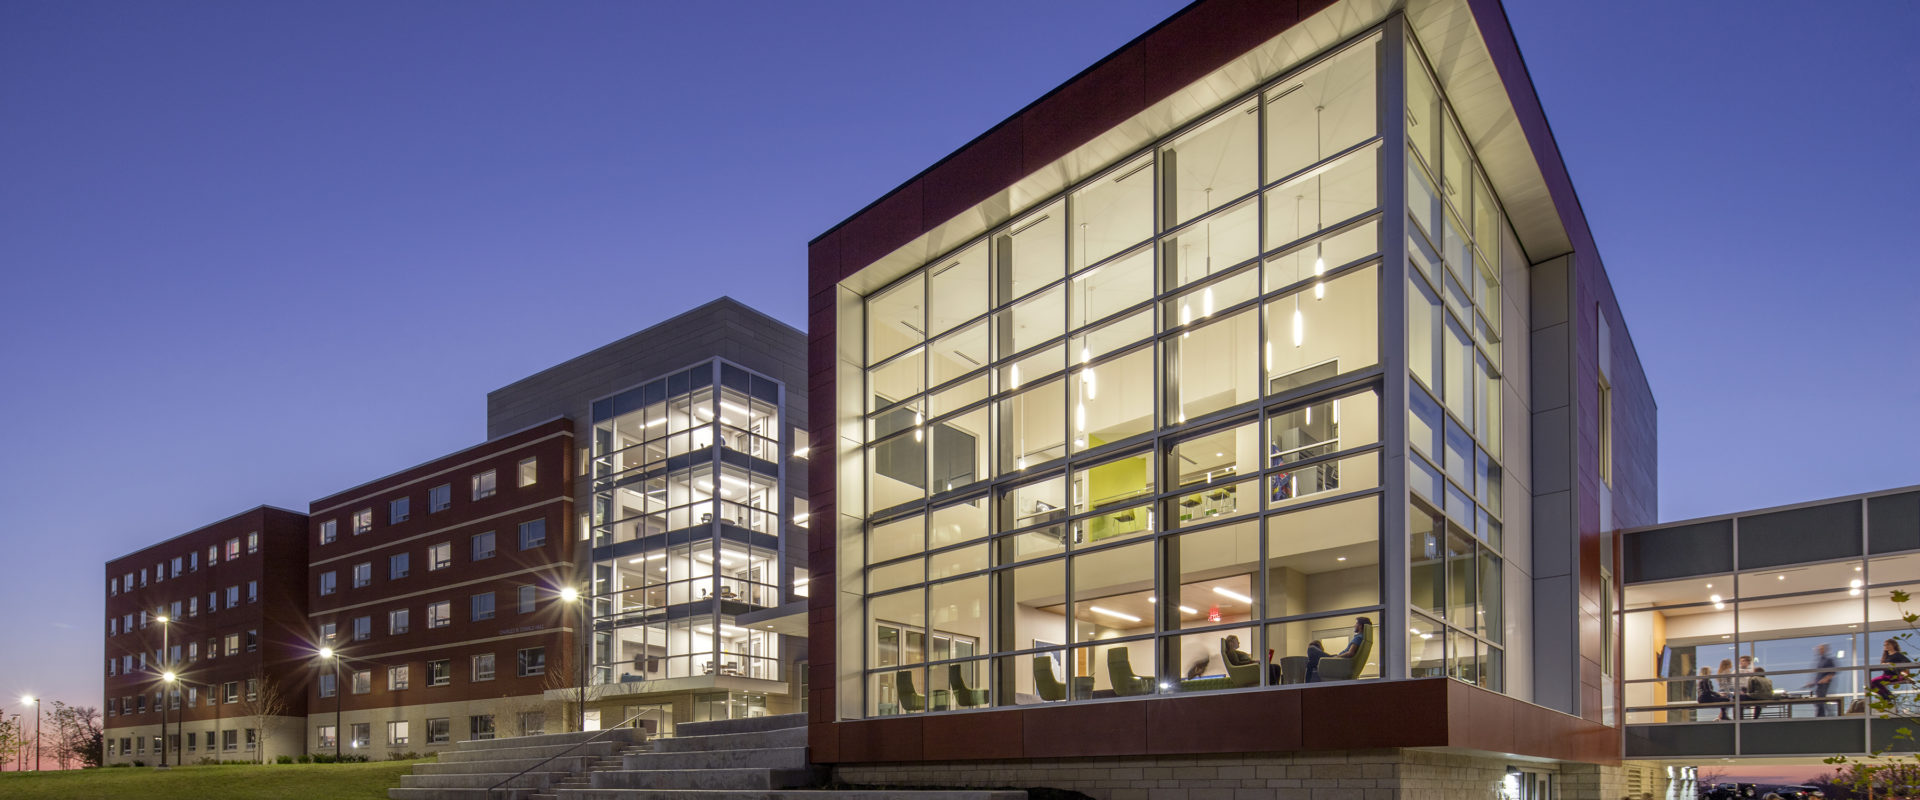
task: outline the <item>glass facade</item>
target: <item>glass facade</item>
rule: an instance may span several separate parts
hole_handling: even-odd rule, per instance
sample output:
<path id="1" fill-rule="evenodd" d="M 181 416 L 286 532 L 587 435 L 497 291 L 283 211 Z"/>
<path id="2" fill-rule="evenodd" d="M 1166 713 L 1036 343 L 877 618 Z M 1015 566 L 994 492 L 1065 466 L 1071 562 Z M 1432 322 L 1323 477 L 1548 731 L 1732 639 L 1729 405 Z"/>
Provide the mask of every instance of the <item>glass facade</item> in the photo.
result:
<path id="1" fill-rule="evenodd" d="M 1413 44 L 1406 44 L 1407 114 L 1380 113 L 1400 76 L 1381 75 L 1391 41 L 1376 31 L 1242 97 L 864 297 L 861 496 L 858 566 L 863 587 L 858 630 L 840 629 L 844 652 L 860 659 L 865 716 L 1439 674 L 1502 688 L 1499 264 L 1504 220 Z M 1401 512 L 1410 515 L 1410 562 L 1387 563 L 1384 529 Z M 1390 494 L 1382 469 L 1405 452 L 1412 491 Z M 1406 126 L 1407 170 L 1382 170 L 1403 131 L 1380 131 L 1381 119 Z M 1382 420 L 1405 414 L 1413 447 L 1383 437 Z M 1383 335 L 1383 312 L 1409 321 L 1405 347 Z M 1407 310 L 1383 311 L 1386 285 L 1406 281 Z M 1406 240 L 1385 241 L 1391 214 L 1404 196 Z M 1409 610 L 1388 587 L 1403 580 L 1412 588 Z M 1404 364 L 1412 382 L 1387 381 L 1384 371 Z M 1385 393 L 1404 384 L 1410 404 Z"/>
<path id="2" fill-rule="evenodd" d="M 713 675 L 783 680 L 779 635 L 734 625 L 736 615 L 782 604 L 782 540 L 791 502 L 783 471 L 786 422 L 783 418 L 784 386 L 717 358 L 593 403 L 592 486 L 593 631 L 592 684 L 612 684 Z"/>

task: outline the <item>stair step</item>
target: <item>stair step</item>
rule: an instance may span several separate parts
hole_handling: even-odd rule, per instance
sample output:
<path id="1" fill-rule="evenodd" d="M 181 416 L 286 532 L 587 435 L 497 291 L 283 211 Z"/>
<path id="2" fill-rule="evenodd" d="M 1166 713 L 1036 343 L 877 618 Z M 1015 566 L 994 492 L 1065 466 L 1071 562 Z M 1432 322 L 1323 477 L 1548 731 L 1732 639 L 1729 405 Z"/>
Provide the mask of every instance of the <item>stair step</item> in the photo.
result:
<path id="1" fill-rule="evenodd" d="M 1028 800 L 1025 791 L 988 790 L 912 791 L 882 790 L 843 791 L 829 790 L 752 791 L 748 790 L 642 790 L 592 789 L 588 790 L 567 790 L 556 793 L 559 800 Z"/>
<path id="2" fill-rule="evenodd" d="M 807 746 L 807 728 L 797 727 L 762 731 L 681 736 L 653 741 L 652 752 L 683 752 L 699 750 L 716 750 L 803 747 Z"/>
<path id="3" fill-rule="evenodd" d="M 570 756 L 611 756 L 626 748 L 621 742 L 602 741 L 584 744 L 568 743 L 462 750 L 442 751 L 439 755 L 440 762 L 486 761 L 510 759 L 537 759 L 564 754 Z"/>
<path id="4" fill-rule="evenodd" d="M 539 758 L 507 759 L 482 761 L 428 762 L 416 764 L 413 770 L 414 774 L 450 775 L 455 774 L 497 773 L 504 772 L 509 774 L 531 769 L 547 772 L 573 773 L 585 771 L 594 758 L 590 756 L 568 756 L 554 759 Z"/>
<path id="5" fill-rule="evenodd" d="M 803 713 L 702 722 L 681 723 L 676 726 L 675 731 L 676 736 L 698 736 L 763 731 L 787 728 L 804 727 L 807 723 L 807 715 Z"/>
<path id="6" fill-rule="evenodd" d="M 808 765 L 806 748 L 802 747 L 646 753 L 624 756 L 624 768 L 631 771 L 656 770 L 699 770 L 745 768 L 784 769 L 801 769 Z"/>
<path id="7" fill-rule="evenodd" d="M 401 787 L 406 788 L 485 789 L 506 782 L 505 786 L 545 789 L 564 777 L 570 777 L 570 773 L 531 772 L 516 776 L 514 772 L 501 773 L 429 774 L 410 774 L 401 776 Z"/>
<path id="8" fill-rule="evenodd" d="M 389 788 L 388 793 L 389 800 L 532 800 L 536 790 L 528 788 L 511 788 L 496 790 L 490 793 L 485 789 L 411 788 Z"/>
<path id="9" fill-rule="evenodd" d="M 768 769 L 736 768 L 729 769 L 679 770 L 629 770 L 597 772 L 589 775 L 592 788 L 662 790 L 675 789 L 752 790 L 777 790 L 808 786 L 814 783 L 815 773 L 810 769 Z"/>
<path id="10" fill-rule="evenodd" d="M 451 750 L 455 752 L 464 752 L 537 746 L 570 745 L 589 740 L 613 742 L 627 744 L 644 740 L 644 732 L 635 729 L 621 728 L 601 731 L 569 732 L 516 737 L 509 737 L 481 740 L 469 740 L 456 743 Z"/>

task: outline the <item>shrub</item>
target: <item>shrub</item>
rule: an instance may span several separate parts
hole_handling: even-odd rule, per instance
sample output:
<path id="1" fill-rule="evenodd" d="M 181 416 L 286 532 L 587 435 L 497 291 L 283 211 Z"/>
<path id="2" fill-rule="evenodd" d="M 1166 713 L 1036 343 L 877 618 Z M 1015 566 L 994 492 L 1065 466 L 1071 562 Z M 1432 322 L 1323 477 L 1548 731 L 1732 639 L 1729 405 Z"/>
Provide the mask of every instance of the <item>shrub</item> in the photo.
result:
<path id="1" fill-rule="evenodd" d="M 293 756 L 286 754 L 280 754 L 275 760 L 275 764 L 291 764 L 295 762 Z"/>
<path id="2" fill-rule="evenodd" d="M 297 763 L 302 764 L 307 764 L 312 762 L 312 756 L 304 753 L 297 756 Z"/>
<path id="3" fill-rule="evenodd" d="M 137 759 L 132 762 L 132 766 L 137 767 L 146 767 L 144 760 Z"/>

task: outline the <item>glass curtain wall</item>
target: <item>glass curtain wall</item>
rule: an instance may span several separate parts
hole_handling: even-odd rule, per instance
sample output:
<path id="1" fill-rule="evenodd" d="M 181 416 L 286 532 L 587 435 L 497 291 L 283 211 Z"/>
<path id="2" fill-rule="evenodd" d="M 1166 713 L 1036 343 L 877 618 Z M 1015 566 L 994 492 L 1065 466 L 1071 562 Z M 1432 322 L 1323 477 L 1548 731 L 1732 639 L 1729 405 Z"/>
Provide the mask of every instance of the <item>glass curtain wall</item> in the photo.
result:
<path id="1" fill-rule="evenodd" d="M 865 605 L 860 636 L 868 716 L 1373 678 L 1398 643 L 1381 636 L 1382 445 L 1380 391 L 1381 184 L 1378 85 L 1382 36 L 1373 33 L 1221 109 L 865 298 Z"/>
<path id="2" fill-rule="evenodd" d="M 1502 541 L 1501 291 L 1499 281 L 1503 215 L 1451 109 L 1434 81 L 1416 42 L 1406 43 L 1407 207 L 1407 347 L 1410 373 L 1408 418 L 1410 611 L 1406 654 L 1409 677 L 1450 676 L 1496 690 L 1503 690 Z"/>
<path id="3" fill-rule="evenodd" d="M 716 359 L 594 402 L 593 414 L 593 683 L 619 683 L 710 675 L 734 675 L 780 680 L 778 635 L 734 626 L 735 615 L 781 604 L 779 577 L 784 495 L 780 383 Z"/>

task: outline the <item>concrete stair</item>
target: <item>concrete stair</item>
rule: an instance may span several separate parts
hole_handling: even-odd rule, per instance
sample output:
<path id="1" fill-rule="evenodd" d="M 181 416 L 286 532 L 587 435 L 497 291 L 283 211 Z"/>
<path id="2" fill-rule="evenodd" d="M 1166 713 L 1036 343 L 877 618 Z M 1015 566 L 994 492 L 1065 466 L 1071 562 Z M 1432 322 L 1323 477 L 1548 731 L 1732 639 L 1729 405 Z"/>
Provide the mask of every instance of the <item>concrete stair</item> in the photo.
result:
<path id="1" fill-rule="evenodd" d="M 607 769 L 623 767 L 622 756 L 644 740 L 640 732 L 629 729 L 601 732 L 569 733 L 462 742 L 440 753 L 436 762 L 417 764 L 411 774 L 401 776 L 401 786 L 387 790 L 390 800 L 532 800 L 537 794 L 549 794 L 558 785 L 589 786 L 581 776 L 596 768 Z M 488 789 L 505 784 L 489 796 Z"/>
<path id="2" fill-rule="evenodd" d="M 1027 800 L 1023 791 L 854 791 L 806 789 L 825 783 L 826 771 L 807 762 L 805 715 L 785 715 L 678 725 L 675 737 L 642 743 L 633 733 L 569 750 L 591 734 L 565 734 L 465 743 L 441 756 L 442 763 L 418 765 L 413 775 L 403 776 L 403 787 L 388 790 L 391 800 L 741 800 Z M 486 798 L 486 789 L 535 764 L 539 766 Z M 567 753 L 542 765 L 541 759 Z"/>

